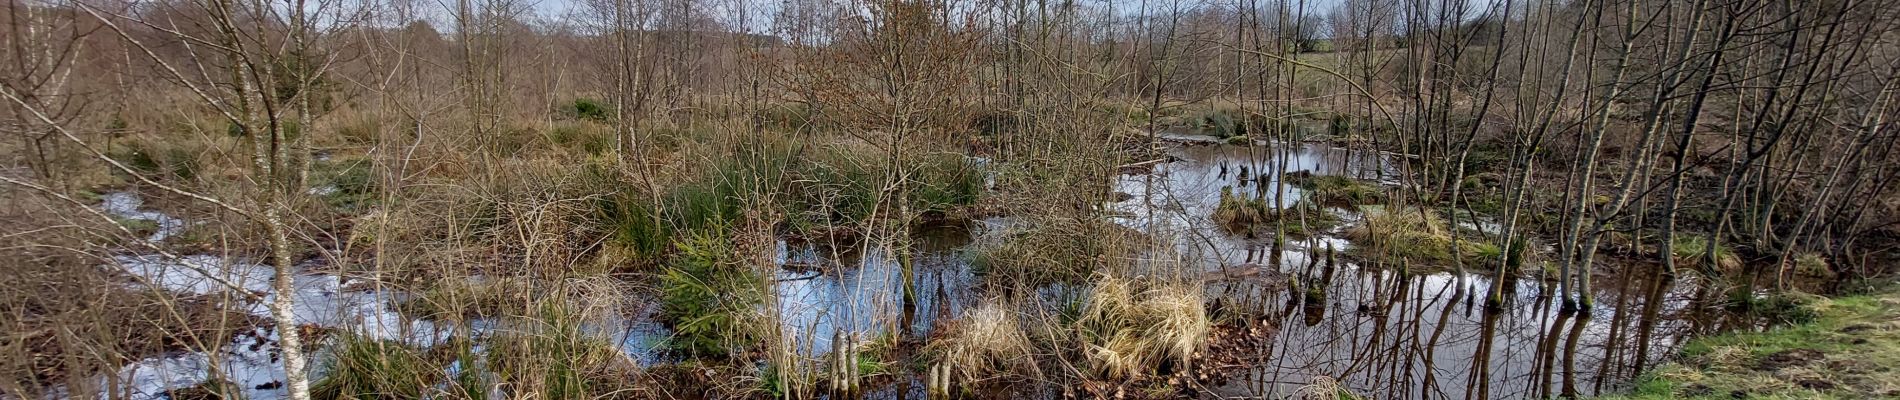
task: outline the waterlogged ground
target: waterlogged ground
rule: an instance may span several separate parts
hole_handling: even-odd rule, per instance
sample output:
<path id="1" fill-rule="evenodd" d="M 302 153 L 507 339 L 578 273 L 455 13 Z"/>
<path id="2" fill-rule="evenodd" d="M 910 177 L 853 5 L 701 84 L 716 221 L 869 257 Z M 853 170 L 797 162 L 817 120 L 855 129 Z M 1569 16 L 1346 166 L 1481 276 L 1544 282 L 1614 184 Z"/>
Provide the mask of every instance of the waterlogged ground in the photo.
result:
<path id="1" fill-rule="evenodd" d="M 1599 277 L 1595 294 L 1600 307 L 1585 315 L 1560 314 L 1553 287 L 1538 279 L 1507 279 L 1503 310 L 1487 313 L 1483 302 L 1496 282 L 1490 276 L 1446 273 L 1402 274 L 1390 268 L 1365 268 L 1342 257 L 1339 266 L 1328 271 L 1309 255 L 1323 253 L 1327 245 L 1342 253 L 1354 245 L 1333 231 L 1291 241 L 1275 256 L 1269 240 L 1222 233 L 1206 218 L 1218 205 L 1222 188 L 1269 200 L 1283 192 L 1289 205 L 1302 194 L 1294 186 L 1275 187 L 1276 170 L 1350 176 L 1367 181 L 1392 183 L 1392 160 L 1320 145 L 1301 144 L 1288 146 L 1189 145 L 1169 152 L 1183 160 L 1158 166 L 1150 173 L 1125 175 L 1116 184 L 1117 189 L 1133 196 L 1115 206 L 1130 227 L 1179 238 L 1182 252 L 1199 258 L 1210 273 L 1233 274 L 1226 270 L 1264 264 L 1279 273 L 1324 285 L 1323 295 L 1282 294 L 1254 303 L 1279 323 L 1265 350 L 1267 363 L 1247 367 L 1244 375 L 1210 391 L 1219 396 L 1283 398 L 1334 386 L 1375 398 L 1541 398 L 1564 394 L 1592 394 L 1617 388 L 1645 367 L 1674 352 L 1688 334 L 1716 329 L 1717 316 L 1699 314 L 1691 305 L 1709 295 L 1694 292 L 1686 278 L 1664 284 L 1639 278 L 1653 274 L 1631 273 Z M 1481 220 L 1464 226 L 1495 230 L 1495 224 Z M 1350 222 L 1357 214 L 1346 210 L 1330 209 Z"/>
<path id="2" fill-rule="evenodd" d="M 1276 255 L 1268 240 L 1226 233 L 1209 220 L 1223 189 L 1267 199 L 1282 195 L 1289 205 L 1302 195 L 1294 186 L 1275 187 L 1278 171 L 1305 171 L 1391 184 L 1394 169 L 1387 158 L 1322 145 L 1238 146 L 1194 142 L 1170 148 L 1171 161 L 1119 177 L 1112 186 L 1124 196 L 1105 206 L 1123 226 L 1173 241 L 1182 260 L 1194 260 L 1209 277 L 1208 294 L 1268 316 L 1274 325 L 1259 364 L 1227 366 L 1243 373 L 1205 389 L 1207 396 L 1282 398 L 1334 387 L 1375 398 L 1540 398 L 1569 393 L 1588 395 L 1614 389 L 1676 349 L 1688 335 L 1721 329 L 1726 322 L 1694 305 L 1710 297 L 1685 279 L 1664 283 L 1638 278 L 1652 274 L 1631 273 L 1600 276 L 1596 290 L 1599 308 L 1585 315 L 1560 314 L 1546 282 L 1535 279 L 1507 279 L 1504 309 L 1487 313 L 1482 303 L 1496 282 L 1490 277 L 1447 273 L 1407 274 L 1345 261 L 1326 269 L 1312 256 L 1329 247 L 1342 252 L 1354 246 L 1334 229 L 1288 242 Z M 902 307 L 903 271 L 888 246 L 784 241 L 779 244 L 774 296 L 766 311 L 776 314 L 797 352 L 816 358 L 836 347 L 836 336 L 870 342 L 900 326 L 906 336 L 921 338 L 981 300 L 969 262 L 971 244 L 1010 226 L 1006 218 L 922 230 L 915 239 L 915 307 Z M 271 329 L 257 329 L 216 350 L 161 355 L 134 363 L 100 379 L 102 385 L 123 387 L 132 399 L 162 399 L 164 391 L 202 384 L 214 367 L 252 398 L 282 398 L 282 376 Z M 457 329 L 403 316 L 394 306 L 409 294 L 348 285 L 334 275 L 298 273 L 294 292 L 298 322 L 425 346 L 440 343 Z M 191 255 L 175 259 L 154 255 L 124 255 L 110 265 L 134 278 L 134 288 L 200 294 L 229 293 L 253 315 L 268 318 L 270 268 L 216 255 Z M 622 321 L 589 328 L 621 344 L 628 356 L 643 366 L 669 362 L 663 351 L 669 332 L 647 308 Z M 135 194 L 106 195 L 102 209 L 124 219 L 151 221 L 160 229 L 146 240 L 164 241 L 188 222 L 143 207 Z M 1219 279 L 1244 274 L 1291 277 L 1326 288 L 1317 297 L 1251 281 Z M 896 384 L 871 388 L 870 397 L 922 398 L 918 379 L 895 379 Z M 465 328 L 474 337 L 510 330 L 505 322 L 477 321 Z M 1349 210 L 1327 209 L 1350 223 L 1358 214 Z M 1481 220 L 1460 224 L 1494 230 L 1495 224 Z"/>

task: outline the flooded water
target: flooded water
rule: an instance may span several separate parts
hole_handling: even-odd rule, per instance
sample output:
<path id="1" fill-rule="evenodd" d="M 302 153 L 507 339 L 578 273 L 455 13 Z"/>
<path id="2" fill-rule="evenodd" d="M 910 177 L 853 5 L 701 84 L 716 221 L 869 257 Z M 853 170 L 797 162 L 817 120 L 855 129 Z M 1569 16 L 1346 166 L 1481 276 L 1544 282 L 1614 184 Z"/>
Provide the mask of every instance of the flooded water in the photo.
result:
<path id="1" fill-rule="evenodd" d="M 185 225 L 183 220 L 158 212 L 143 209 L 144 203 L 143 199 L 134 193 L 124 192 L 113 192 L 101 196 L 102 203 L 99 207 L 107 213 L 121 219 L 136 221 L 148 221 L 155 225 L 154 231 L 145 240 L 153 242 L 162 241 L 183 231 Z"/>
<path id="2" fill-rule="evenodd" d="M 902 266 L 887 246 L 855 244 L 843 249 L 820 243 L 779 241 L 779 268 L 775 277 L 777 316 L 787 337 L 810 340 L 798 347 L 804 355 L 818 355 L 830 352 L 835 333 L 855 334 L 860 341 L 891 333 L 897 327 L 903 327 L 902 333 L 913 336 L 925 336 L 941 321 L 954 318 L 963 307 L 973 301 L 973 276 L 965 252 L 974 235 L 991 228 L 985 222 L 969 225 L 925 227 L 915 234 L 915 247 L 912 253 L 916 286 L 912 308 L 905 311 L 903 299 L 904 284 Z"/>
<path id="3" fill-rule="evenodd" d="M 1640 272 L 1599 277 L 1595 295 L 1600 307 L 1586 315 L 1560 313 L 1552 288 L 1536 279 L 1509 279 L 1503 309 L 1488 313 L 1483 304 L 1495 281 L 1489 276 L 1442 273 L 1402 275 L 1390 269 L 1362 267 L 1343 258 L 1335 268 L 1309 269 L 1320 262 L 1309 257 L 1329 246 L 1342 252 L 1354 245 L 1333 231 L 1290 241 L 1277 257 L 1271 253 L 1271 240 L 1224 233 L 1207 219 L 1219 202 L 1223 188 L 1270 201 L 1283 190 L 1289 205 L 1302 194 L 1294 187 L 1274 188 L 1279 170 L 1347 176 L 1391 185 L 1391 160 L 1322 145 L 1300 144 L 1291 146 L 1185 146 L 1169 151 L 1181 161 L 1159 165 L 1151 173 L 1123 175 L 1115 189 L 1133 196 L 1113 205 L 1123 224 L 1172 239 L 1210 272 L 1242 264 L 1267 264 L 1281 273 L 1326 286 L 1319 299 L 1291 293 L 1271 295 L 1259 305 L 1277 323 L 1263 364 L 1250 367 L 1244 375 L 1210 391 L 1222 397 L 1292 398 L 1330 383 L 1373 398 L 1542 398 L 1566 394 L 1588 395 L 1614 389 L 1677 348 L 1687 335 L 1712 328 L 1691 306 L 1698 295 L 1687 280 L 1661 283 Z M 1350 224 L 1357 214 L 1347 210 L 1331 209 Z M 1495 230 L 1495 223 L 1464 223 L 1471 228 Z"/>
<path id="4" fill-rule="evenodd" d="M 1584 316 L 1559 312 L 1547 283 L 1536 279 L 1509 279 L 1502 309 L 1488 312 L 1482 304 L 1495 282 L 1487 276 L 1440 273 L 1407 275 L 1348 262 L 1317 269 L 1312 255 L 1327 247 L 1342 251 L 1354 246 L 1334 229 L 1291 241 L 1275 255 L 1268 239 L 1227 233 L 1208 220 L 1224 190 L 1270 200 L 1284 192 L 1287 205 L 1303 195 L 1295 186 L 1275 187 L 1281 171 L 1306 171 L 1392 184 L 1390 159 L 1316 144 L 1236 146 L 1181 145 L 1168 150 L 1174 161 L 1115 178 L 1113 189 L 1127 195 L 1105 206 L 1119 224 L 1173 242 L 1180 255 L 1211 275 L 1245 264 L 1325 286 L 1322 296 L 1307 296 L 1278 288 L 1210 285 L 1212 296 L 1237 296 L 1274 325 L 1262 364 L 1241 367 L 1241 377 L 1208 385 L 1206 396 L 1284 398 L 1330 383 L 1373 398 L 1538 398 L 1609 391 L 1675 350 L 1687 336 L 1716 328 L 1697 306 L 1702 295 L 1685 279 L 1662 283 L 1642 273 L 1600 274 L 1596 295 L 1600 307 Z M 921 339 L 981 300 L 967 254 L 973 243 L 1010 225 L 1001 218 L 919 230 L 913 241 L 913 302 L 904 302 L 905 276 L 897 255 L 877 243 L 839 245 L 791 240 L 779 242 L 772 301 L 763 312 L 773 313 L 800 353 L 815 359 L 835 348 L 834 336 L 866 341 L 893 333 Z M 251 398 L 281 398 L 281 368 L 273 356 L 276 333 L 261 328 L 216 351 L 167 354 L 128 365 L 111 378 L 131 388 L 132 398 L 161 398 L 164 391 L 204 383 L 214 364 Z M 456 329 L 400 315 L 391 305 L 405 293 L 348 287 L 331 274 L 299 273 L 295 291 L 298 322 L 427 346 L 454 334 Z M 138 288 L 197 294 L 230 293 L 247 298 L 245 312 L 268 318 L 271 268 L 214 255 L 195 255 L 174 259 L 153 255 L 125 255 L 109 266 L 136 278 Z M 649 306 L 622 321 L 596 326 L 643 366 L 669 362 L 664 343 L 671 334 Z M 155 221 L 160 229 L 146 240 L 162 241 L 183 229 L 184 221 L 143 208 L 136 194 L 107 194 L 101 208 L 122 218 Z M 897 383 L 869 389 L 872 398 L 921 398 L 922 386 L 916 379 L 895 379 Z M 510 329 L 498 321 L 475 321 L 467 334 L 477 336 Z M 1359 215 L 1350 210 L 1328 209 L 1350 223 Z M 1473 229 L 1495 229 L 1492 223 L 1475 223 Z"/>

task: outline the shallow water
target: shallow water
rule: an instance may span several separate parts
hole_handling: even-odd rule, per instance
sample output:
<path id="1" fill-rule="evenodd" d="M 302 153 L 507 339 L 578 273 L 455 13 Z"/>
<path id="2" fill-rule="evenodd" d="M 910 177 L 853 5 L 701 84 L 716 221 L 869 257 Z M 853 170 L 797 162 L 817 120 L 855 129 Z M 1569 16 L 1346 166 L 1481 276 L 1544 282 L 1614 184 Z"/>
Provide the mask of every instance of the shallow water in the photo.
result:
<path id="1" fill-rule="evenodd" d="M 281 386 L 284 377 L 274 328 L 267 327 L 237 334 L 233 341 L 211 351 L 188 351 L 155 356 L 126 365 L 113 375 L 99 378 L 103 387 L 114 381 L 127 399 L 162 399 L 167 391 L 199 385 L 211 378 L 214 362 L 219 376 L 242 389 L 247 399 L 274 399 L 286 396 Z M 440 343 L 453 335 L 453 328 L 402 316 L 391 305 L 403 293 L 346 287 L 341 277 L 311 272 L 301 265 L 292 279 L 293 317 L 300 324 L 336 329 L 369 337 L 424 346 Z M 156 290 L 181 294 L 226 296 L 245 313 L 265 320 L 272 317 L 268 305 L 279 295 L 271 286 L 274 268 L 223 255 L 207 254 L 186 255 L 175 258 L 154 254 L 114 256 L 103 268 L 125 274 L 130 290 Z M 122 218 L 158 221 L 160 229 L 146 240 L 159 243 L 182 229 L 186 222 L 158 211 L 142 209 L 143 202 L 136 193 L 118 192 L 105 195 L 99 208 Z M 324 353 L 311 354 L 313 372 L 320 377 Z"/>
<path id="2" fill-rule="evenodd" d="M 1587 315 L 1565 315 L 1551 299 L 1554 289 L 1537 280 L 1509 280 L 1505 305 L 1500 312 L 1486 312 L 1482 304 L 1495 281 L 1487 276 L 1440 273 L 1402 276 L 1386 268 L 1365 268 L 1344 260 L 1329 271 L 1310 256 L 1329 245 L 1342 252 L 1353 245 L 1333 232 L 1290 241 L 1279 254 L 1271 254 L 1271 240 L 1226 234 L 1207 219 L 1219 202 L 1222 187 L 1271 201 L 1279 192 L 1273 187 L 1281 161 L 1285 171 L 1309 171 L 1321 175 L 1342 175 L 1391 184 L 1390 160 L 1323 146 L 1302 144 L 1282 147 L 1186 146 L 1169 152 L 1182 160 L 1157 167 L 1152 173 L 1124 175 L 1115 182 L 1116 189 L 1133 197 L 1111 205 L 1124 225 L 1174 239 L 1182 252 L 1211 272 L 1247 263 L 1267 265 L 1282 273 L 1326 285 L 1325 297 L 1308 303 L 1293 293 L 1270 293 L 1252 303 L 1279 323 L 1268 345 L 1267 363 L 1247 368 L 1246 374 L 1210 391 L 1223 397 L 1295 397 L 1330 383 L 1373 398 L 1542 398 L 1567 393 L 1587 395 L 1616 388 L 1646 366 L 1673 352 L 1688 334 L 1711 329 L 1713 323 L 1690 306 L 1699 296 L 1684 279 L 1660 286 L 1645 273 L 1599 274 L 1595 292 L 1598 308 Z M 1495 222 L 1469 222 L 1464 215 L 1459 224 L 1495 235 Z M 1284 188 L 1288 205 L 1299 198 L 1301 191 L 1289 185 Z M 1356 213 L 1334 209 L 1350 224 Z M 1227 287 L 1213 287 L 1209 292 L 1233 294 Z"/>
<path id="3" fill-rule="evenodd" d="M 947 226 L 927 227 L 916 232 L 913 252 L 914 302 L 907 311 L 903 301 L 904 281 L 902 267 L 887 246 L 851 245 L 842 249 L 821 243 L 779 241 L 778 263 L 783 267 L 776 272 L 774 287 L 778 317 L 787 337 L 809 341 L 797 345 L 802 355 L 820 355 L 832 351 L 834 335 L 840 332 L 853 335 L 862 342 L 903 327 L 902 335 L 925 336 L 941 321 L 955 318 L 965 305 L 973 301 L 973 278 L 965 251 L 974 231 L 983 231 L 988 224 L 979 223 L 974 226 Z"/>
<path id="4" fill-rule="evenodd" d="M 182 232 L 185 227 L 184 221 L 163 213 L 143 209 L 144 203 L 143 199 L 136 194 L 128 192 L 112 192 L 101 196 L 101 202 L 100 209 L 106 213 L 122 219 L 133 220 L 151 221 L 156 225 L 156 229 L 145 240 L 152 242 L 158 242 Z"/>
<path id="5" fill-rule="evenodd" d="M 1264 364 L 1247 367 L 1244 376 L 1207 389 L 1223 397 L 1291 397 L 1327 381 L 1372 398 L 1542 398 L 1564 393 L 1590 394 L 1612 389 L 1677 348 L 1684 336 L 1717 329 L 1717 321 L 1694 306 L 1702 295 L 1682 280 L 1659 286 L 1645 274 L 1599 275 L 1596 310 L 1585 317 L 1559 313 L 1543 281 L 1511 280 L 1504 310 L 1488 313 L 1481 305 L 1494 282 L 1488 277 L 1444 273 L 1401 276 L 1390 270 L 1342 262 L 1334 268 L 1314 268 L 1312 253 L 1329 246 L 1342 251 L 1353 245 L 1333 232 L 1293 241 L 1274 255 L 1267 240 L 1227 234 L 1208 220 L 1224 189 L 1272 200 L 1279 169 L 1347 176 L 1390 184 L 1393 174 L 1389 159 L 1310 143 L 1289 146 L 1186 145 L 1168 150 L 1177 161 L 1159 164 L 1146 173 L 1122 175 L 1111 184 L 1129 198 L 1104 205 L 1122 225 L 1173 241 L 1181 259 L 1194 261 L 1210 275 L 1243 264 L 1264 264 L 1283 274 L 1326 284 L 1325 298 L 1305 303 L 1285 291 L 1231 283 L 1209 285 L 1210 296 L 1233 296 L 1275 322 Z M 1007 217 L 954 226 L 920 229 L 914 238 L 914 301 L 905 307 L 903 269 L 887 246 L 780 241 L 773 302 L 766 310 L 778 318 L 800 354 L 816 359 L 832 350 L 834 334 L 849 333 L 862 342 L 893 333 L 920 339 L 982 300 L 966 254 L 972 243 L 1012 225 Z M 449 338 L 456 329 L 402 316 L 390 306 L 405 293 L 345 287 L 335 275 L 299 273 L 294 292 L 299 322 L 427 346 Z M 108 265 L 138 279 L 134 286 L 192 294 L 250 293 L 245 312 L 268 318 L 271 268 L 214 255 L 195 255 L 171 260 L 156 255 L 127 255 Z M 284 391 L 269 386 L 283 377 L 274 357 L 275 333 L 265 329 L 241 336 L 218 352 L 219 368 L 252 398 L 280 398 Z M 211 357 L 201 351 L 157 356 L 126 366 L 115 376 L 140 399 L 160 398 L 162 391 L 200 384 L 209 376 Z M 670 333 L 650 306 L 621 321 L 589 327 L 616 342 L 642 367 L 671 362 L 663 347 Z M 135 193 L 114 193 L 100 207 L 122 218 L 155 220 L 161 229 L 146 240 L 161 241 L 183 229 L 184 221 L 143 208 Z M 896 379 L 897 383 L 869 389 L 872 398 L 921 398 L 922 384 L 912 379 Z M 467 335 L 480 336 L 509 330 L 505 323 L 474 320 Z M 1459 221 L 1473 230 L 1495 231 L 1496 223 Z M 1283 187 L 1288 205 L 1300 197 L 1299 188 Z M 1331 210 L 1350 221 L 1357 213 Z"/>

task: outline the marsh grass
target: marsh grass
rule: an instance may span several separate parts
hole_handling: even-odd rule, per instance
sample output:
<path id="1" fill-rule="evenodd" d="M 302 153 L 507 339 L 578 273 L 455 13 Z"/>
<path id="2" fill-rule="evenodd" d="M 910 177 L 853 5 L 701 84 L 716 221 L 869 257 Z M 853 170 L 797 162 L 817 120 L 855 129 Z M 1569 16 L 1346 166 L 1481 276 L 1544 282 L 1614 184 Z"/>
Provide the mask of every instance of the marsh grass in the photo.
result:
<path id="1" fill-rule="evenodd" d="M 586 155 L 599 155 L 604 154 L 614 149 L 615 143 L 614 133 L 612 129 L 591 118 L 585 118 L 578 121 L 566 121 L 558 122 L 549 127 L 544 134 L 546 141 L 554 148 L 574 150 Z"/>
<path id="2" fill-rule="evenodd" d="M 1279 218 L 1286 218 L 1285 225 L 1287 236 L 1303 237 L 1330 230 L 1342 223 L 1338 215 L 1304 198 L 1295 201 L 1280 213 L 1275 213 L 1270 202 L 1262 198 L 1234 194 L 1231 187 L 1223 187 L 1219 203 L 1208 218 L 1229 233 L 1252 235 L 1271 234 Z"/>
<path id="3" fill-rule="evenodd" d="M 371 163 L 367 160 L 355 157 L 339 157 L 324 161 L 314 161 L 311 166 L 311 184 L 313 188 L 310 193 L 320 198 L 331 207 L 347 212 L 356 212 L 365 207 L 374 200 L 378 185 Z"/>
<path id="4" fill-rule="evenodd" d="M 1704 265 L 1708 254 L 1707 242 L 1703 236 L 1695 235 L 1677 235 L 1672 245 L 1672 252 L 1678 264 L 1688 267 L 1708 269 L 1714 271 L 1732 272 L 1739 270 L 1742 266 L 1742 260 L 1725 243 L 1718 243 L 1714 246 L 1715 262 L 1714 266 Z"/>
<path id="5" fill-rule="evenodd" d="M 1186 368 L 1192 356 L 1204 347 L 1211 324 L 1199 288 L 1182 284 L 1138 281 L 1107 274 L 1097 274 L 1091 281 L 1079 318 L 1073 324 L 1077 340 L 1095 378 L 1115 380 L 1162 372 L 1164 364 L 1176 369 Z"/>
<path id="6" fill-rule="evenodd" d="M 966 383 L 997 375 L 1038 376 L 1034 359 L 1035 347 L 1016 311 L 1007 301 L 992 299 L 966 311 L 942 336 L 928 345 L 925 352 L 933 354 L 941 365 L 946 365 Z"/>
<path id="7" fill-rule="evenodd" d="M 218 149 L 236 145 L 233 139 L 219 135 L 198 135 L 183 137 L 144 135 L 138 135 L 123 139 L 112 147 L 108 156 L 128 166 L 133 170 L 152 178 L 173 182 L 192 182 L 203 176 L 215 176 L 224 174 L 231 166 L 224 163 L 229 159 L 219 156 Z"/>
<path id="8" fill-rule="evenodd" d="M 1830 265 L 1826 257 L 1818 253 L 1810 252 L 1803 252 L 1795 256 L 1793 260 L 1795 272 L 1804 275 L 1809 276 L 1830 278 L 1836 274 L 1831 270 Z"/>
<path id="9" fill-rule="evenodd" d="M 1353 209 L 1368 205 L 1384 204 L 1387 200 L 1384 189 L 1375 184 L 1364 182 L 1345 176 L 1288 173 L 1287 177 L 1288 181 L 1302 190 L 1302 199 L 1309 199 L 1318 204 Z"/>
<path id="10" fill-rule="evenodd" d="M 584 328 L 583 324 L 589 320 L 585 311 L 572 310 L 557 302 L 545 302 L 540 305 L 538 314 L 531 318 L 527 329 L 484 338 L 485 366 L 510 398 L 590 399 L 613 395 L 631 389 L 638 371 L 636 363 L 608 338 Z"/>
<path id="11" fill-rule="evenodd" d="M 972 272 L 988 285 L 1006 289 L 1031 289 L 1055 283 L 1080 283 L 1098 271 L 1124 270 L 1131 265 L 1127 254 L 1142 242 L 1139 233 L 1107 220 L 1052 217 L 1044 217 L 1022 222 L 1024 226 L 974 244 L 969 254 Z"/>
<path id="12" fill-rule="evenodd" d="M 1461 259 L 1467 268 L 1482 266 L 1497 262 L 1502 253 L 1496 245 L 1468 238 L 1459 238 L 1457 253 L 1453 251 L 1453 233 L 1437 213 L 1411 207 L 1395 210 L 1379 207 L 1365 209 L 1361 223 L 1348 228 L 1345 232 L 1346 237 L 1362 244 L 1349 250 L 1361 257 L 1371 258 L 1389 255 L 1402 255 L 1410 261 L 1436 267 L 1450 267 L 1454 261 L 1454 254 Z"/>
<path id="13" fill-rule="evenodd" d="M 399 342 L 375 339 L 352 334 L 338 336 L 333 346 L 332 356 L 322 370 L 326 372 L 311 387 L 312 398 L 321 400 L 344 399 L 419 399 L 432 394 L 433 388 L 442 379 L 443 369 L 428 360 L 423 350 Z"/>
<path id="14" fill-rule="evenodd" d="M 531 316 L 538 312 L 536 308 L 558 304 L 564 309 L 582 313 L 581 318 L 589 320 L 600 320 L 626 311 L 627 284 L 615 278 L 603 275 L 577 275 L 540 279 L 522 276 L 474 277 L 458 279 L 441 279 L 412 298 L 397 304 L 398 309 L 411 317 L 427 319 L 456 320 Z"/>
<path id="15" fill-rule="evenodd" d="M 570 102 L 563 104 L 555 110 L 557 114 L 568 118 L 580 120 L 604 123 L 614 119 L 613 111 L 609 105 L 604 104 L 599 100 L 588 98 L 576 98 Z"/>

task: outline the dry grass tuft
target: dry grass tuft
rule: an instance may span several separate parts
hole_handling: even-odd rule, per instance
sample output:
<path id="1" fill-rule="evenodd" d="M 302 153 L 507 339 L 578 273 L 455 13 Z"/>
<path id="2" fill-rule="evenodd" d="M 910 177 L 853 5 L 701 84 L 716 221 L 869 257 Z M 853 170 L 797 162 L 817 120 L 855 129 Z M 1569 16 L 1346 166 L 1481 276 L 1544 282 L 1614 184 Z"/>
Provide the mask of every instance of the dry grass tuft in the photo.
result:
<path id="1" fill-rule="evenodd" d="M 1204 300 L 1198 287 L 1178 284 L 1157 284 L 1144 288 L 1141 283 L 1107 274 L 1097 274 L 1075 326 L 1086 357 L 1094 374 L 1104 379 L 1125 379 L 1160 370 L 1163 364 L 1171 362 L 1177 367 L 1185 367 L 1194 355 L 1205 346 L 1211 323 L 1205 311 Z"/>
<path id="2" fill-rule="evenodd" d="M 1036 376 L 1033 354 L 1034 346 L 1014 311 L 1003 301 L 988 301 L 975 308 L 966 311 L 955 326 L 951 327 L 943 337 L 931 345 L 943 363 L 948 365 L 967 382 L 1000 373 L 1010 373 L 1028 376 Z"/>

